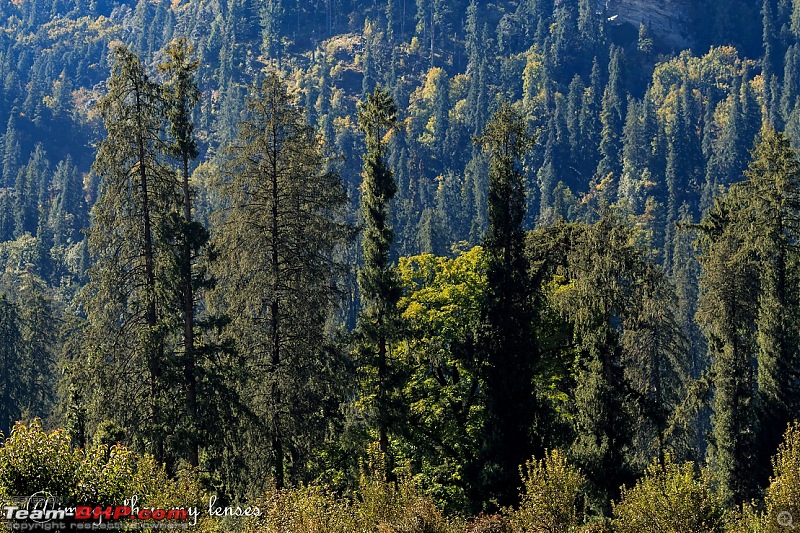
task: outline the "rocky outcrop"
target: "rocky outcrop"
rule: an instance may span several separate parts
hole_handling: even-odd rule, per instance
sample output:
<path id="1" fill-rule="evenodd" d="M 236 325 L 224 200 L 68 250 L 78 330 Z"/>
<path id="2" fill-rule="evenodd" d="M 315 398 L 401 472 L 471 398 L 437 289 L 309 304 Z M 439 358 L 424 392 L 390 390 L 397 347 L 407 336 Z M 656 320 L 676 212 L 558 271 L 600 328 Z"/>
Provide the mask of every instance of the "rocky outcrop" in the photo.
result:
<path id="1" fill-rule="evenodd" d="M 653 36 L 662 44 L 668 47 L 681 49 L 691 46 L 689 31 L 689 19 L 692 0 L 605 0 L 607 16 L 611 24 L 629 24 L 638 29 L 640 24 L 644 24 L 650 28 Z"/>

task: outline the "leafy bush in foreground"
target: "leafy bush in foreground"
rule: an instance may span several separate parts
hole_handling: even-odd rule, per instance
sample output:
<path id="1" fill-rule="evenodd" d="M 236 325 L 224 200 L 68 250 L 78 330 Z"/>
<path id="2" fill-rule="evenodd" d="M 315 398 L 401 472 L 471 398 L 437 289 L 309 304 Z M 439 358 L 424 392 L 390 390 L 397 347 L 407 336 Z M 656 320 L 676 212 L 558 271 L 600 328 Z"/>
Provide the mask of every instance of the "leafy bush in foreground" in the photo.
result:
<path id="1" fill-rule="evenodd" d="M 770 484 L 766 491 L 765 500 L 766 512 L 763 518 L 764 531 L 768 533 L 785 531 L 796 528 L 800 522 L 800 425 L 796 422 L 786 430 L 783 442 L 773 460 L 773 476 Z M 793 527 L 785 525 L 790 523 Z"/>
<path id="2" fill-rule="evenodd" d="M 569 464 L 564 454 L 558 450 L 551 450 L 540 460 L 533 459 L 525 464 L 525 470 L 522 470 L 524 486 L 521 504 L 517 510 L 507 510 L 510 522 L 516 532 L 545 531 L 553 533 L 565 533 L 574 529 L 580 522 L 578 506 L 585 483 L 585 479 L 579 470 Z"/>
<path id="3" fill-rule="evenodd" d="M 70 445 L 70 437 L 64 429 L 46 432 L 37 419 L 29 424 L 18 422 L 0 448 L 0 500 L 11 497 L 29 496 L 41 491 L 56 495 L 71 504 L 104 505 L 121 505 L 125 500 L 137 496 L 139 506 L 170 508 L 196 506 L 203 510 L 204 502 L 209 502 L 193 471 L 181 471 L 174 480 L 168 475 L 163 466 L 156 463 L 151 455 L 141 456 L 120 445 L 95 444 L 86 448 L 73 449 Z"/>
<path id="4" fill-rule="evenodd" d="M 562 451 L 551 450 L 541 459 L 532 459 L 521 469 L 523 486 L 520 505 L 493 516 L 481 515 L 468 521 L 458 517 L 445 517 L 408 474 L 389 482 L 379 461 L 371 474 L 363 474 L 357 492 L 349 498 L 316 485 L 271 491 L 253 505 L 260 508 L 260 516 L 219 518 L 207 516 L 208 495 L 201 489 L 196 472 L 186 469 L 173 478 L 150 455 L 141 456 L 119 445 L 96 444 L 83 449 L 73 449 L 65 430 L 44 431 L 38 421 L 18 423 L 0 447 L 0 499 L 46 491 L 70 502 L 94 505 L 120 504 L 135 494 L 141 506 L 170 508 L 198 506 L 201 520 L 193 530 L 199 533 L 243 532 L 248 533 L 521 533 L 525 532 L 638 533 L 763 533 L 787 531 L 787 519 L 795 526 L 800 516 L 800 424 L 791 425 L 773 462 L 774 473 L 761 508 L 759 501 L 735 511 L 726 509 L 706 470 L 698 471 L 692 462 L 677 464 L 668 459 L 662 464 L 654 463 L 633 487 L 623 488 L 621 500 L 613 505 L 613 519 L 584 524 L 580 506 L 586 482 L 580 470 L 570 465 Z"/>
<path id="5" fill-rule="evenodd" d="M 724 531 L 724 509 L 720 496 L 713 491 L 708 474 L 704 470 L 698 477 L 694 464 L 690 462 L 677 464 L 668 459 L 662 464 L 652 464 L 643 477 L 631 488 L 623 488 L 620 502 L 613 506 L 614 519 L 613 524 L 614 531 L 622 533 L 678 533 L 691 532 L 696 533 Z"/>
<path id="6" fill-rule="evenodd" d="M 259 505 L 262 515 L 248 521 L 245 531 L 255 533 L 362 533 L 382 532 L 405 533 L 453 533 L 465 530 L 458 519 L 447 520 L 429 498 L 422 494 L 410 478 L 402 478 L 397 482 L 385 481 L 379 468 L 378 474 L 362 475 L 359 491 L 354 499 L 342 497 L 319 487 L 311 486 L 271 491 Z"/>

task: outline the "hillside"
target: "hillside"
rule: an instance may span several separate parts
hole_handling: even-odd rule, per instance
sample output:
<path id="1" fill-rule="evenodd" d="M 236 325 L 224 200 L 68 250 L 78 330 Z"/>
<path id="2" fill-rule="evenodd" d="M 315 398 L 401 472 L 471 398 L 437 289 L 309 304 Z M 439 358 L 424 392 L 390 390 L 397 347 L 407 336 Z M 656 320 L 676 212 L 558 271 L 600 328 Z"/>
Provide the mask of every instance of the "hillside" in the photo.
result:
<path id="1" fill-rule="evenodd" d="M 707 467 L 711 481 L 691 480 L 708 491 L 714 517 L 763 494 L 784 429 L 800 408 L 800 293 L 800 162 L 800 0 L 480 0 L 17 0 L 0 3 L 0 364 L 0 432 L 8 436 L 17 420 L 42 417 L 46 425 L 65 428 L 74 449 L 120 443 L 157 459 L 176 480 L 184 464 L 199 468 L 201 485 L 230 501 L 252 501 L 275 487 L 325 486 L 357 503 L 367 466 L 380 483 L 401 481 L 446 515 L 491 513 L 519 503 L 519 469 L 533 456 L 559 461 L 584 507 L 574 518 L 588 527 L 617 513 L 614 505 L 637 480 L 676 474 L 665 458 Z M 574 465 L 586 483 L 568 475 Z"/>

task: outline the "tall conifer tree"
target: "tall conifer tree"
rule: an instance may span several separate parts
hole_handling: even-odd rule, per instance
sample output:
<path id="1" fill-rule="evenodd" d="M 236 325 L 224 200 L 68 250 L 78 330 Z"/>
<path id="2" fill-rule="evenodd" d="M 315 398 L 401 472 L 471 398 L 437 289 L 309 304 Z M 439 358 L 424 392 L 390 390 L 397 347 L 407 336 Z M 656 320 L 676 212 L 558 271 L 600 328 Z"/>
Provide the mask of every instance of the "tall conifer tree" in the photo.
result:
<path id="1" fill-rule="evenodd" d="M 745 202 L 739 215 L 744 218 L 743 232 L 747 237 L 748 244 L 758 261 L 760 285 L 758 312 L 755 323 L 758 337 L 757 372 L 757 406 L 760 425 L 758 453 L 759 471 L 765 472 L 769 470 L 771 456 L 775 453 L 788 424 L 793 420 L 800 405 L 800 392 L 795 378 L 800 367 L 800 353 L 798 349 L 800 321 L 800 294 L 797 289 L 799 279 L 797 270 L 798 252 L 797 247 L 800 242 L 800 162 L 788 139 L 782 134 L 767 128 L 753 153 L 753 161 L 746 172 L 747 180 L 741 183 L 741 189 Z M 760 476 L 759 482 L 766 484 L 766 476 Z"/>
<path id="2" fill-rule="evenodd" d="M 485 376 L 487 403 L 487 418 L 485 430 L 486 491 L 502 505 L 508 504 L 516 497 L 519 465 L 529 458 L 535 449 L 532 431 L 537 408 L 532 386 L 533 371 L 537 356 L 536 344 L 532 332 L 527 273 L 528 263 L 524 254 L 525 180 L 521 164 L 534 142 L 520 113 L 508 103 L 504 103 L 487 125 L 485 131 L 476 140 L 490 160 L 488 201 L 489 207 L 489 227 L 484 243 L 488 258 L 487 276 L 489 288 L 484 314 L 485 326 L 483 345 L 485 352 Z"/>
<path id="3" fill-rule="evenodd" d="M 366 147 L 362 172 L 361 207 L 364 224 L 362 239 L 363 265 L 358 274 L 359 287 L 361 292 L 362 308 L 359 325 L 364 334 L 369 353 L 367 365 L 373 375 L 369 395 L 374 395 L 375 401 L 373 426 L 377 430 L 379 448 L 382 454 L 388 454 L 390 418 L 388 405 L 389 399 L 389 355 L 392 327 L 397 314 L 396 305 L 400 295 L 399 283 L 396 271 L 390 260 L 393 232 L 389 216 L 390 203 L 397 190 L 392 171 L 387 164 L 387 152 L 386 138 L 397 125 L 397 109 L 393 100 L 387 91 L 377 87 L 359 108 L 358 118 L 361 130 L 365 133 Z"/>
<path id="4" fill-rule="evenodd" d="M 243 437 L 254 444 L 236 450 L 251 471 L 250 478 L 260 481 L 269 476 L 279 488 L 303 478 L 303 469 L 322 440 L 328 423 L 322 410 L 333 376 L 326 325 L 336 302 L 335 281 L 341 266 L 334 260 L 334 252 L 351 230 L 342 220 L 340 209 L 347 203 L 342 184 L 337 174 L 325 171 L 326 162 L 320 140 L 280 78 L 271 72 L 247 101 L 247 119 L 241 123 L 236 143 L 229 150 L 222 186 L 226 204 L 214 243 L 220 254 L 214 266 L 218 280 L 217 305 L 232 318 L 226 335 L 234 342 L 244 366 L 243 382 L 236 386 L 247 401 L 246 408 L 256 419 Z"/>
<path id="5" fill-rule="evenodd" d="M 164 444 L 171 424 L 166 415 L 168 380 L 167 341 L 172 303 L 167 289 L 174 261 L 169 224 L 170 215 L 177 211 L 179 199 L 179 182 L 174 172 L 166 166 L 162 134 L 162 100 L 159 88 L 148 76 L 138 56 L 121 45 L 114 52 L 114 63 L 106 94 L 97 105 L 108 132 L 97 153 L 94 169 L 101 179 L 99 198 L 94 206 L 89 242 L 94 264 L 89 273 L 90 280 L 85 293 L 89 327 L 86 368 L 97 371 L 86 379 L 97 387 L 94 395 L 96 416 L 112 420 L 125 429 L 135 445 L 146 448 L 160 460 L 167 459 Z"/>
<path id="6" fill-rule="evenodd" d="M 180 243 L 179 261 L 183 331 L 183 348 L 182 361 L 185 396 L 185 406 L 189 429 L 186 434 L 188 452 L 187 459 L 191 465 L 197 466 L 199 462 L 197 392 L 195 341 L 195 301 L 198 289 L 208 285 L 208 281 L 197 273 L 196 261 L 201 249 L 208 241 L 208 233 L 203 226 L 193 219 L 192 206 L 192 192 L 190 182 L 190 163 L 198 154 L 191 114 L 198 102 L 200 94 L 194 77 L 200 62 L 192 58 L 193 48 L 184 37 L 173 41 L 166 49 L 167 59 L 158 67 L 167 77 L 164 88 L 164 95 L 171 143 L 169 149 L 171 155 L 179 160 L 180 167 L 183 219 L 175 221 Z"/>

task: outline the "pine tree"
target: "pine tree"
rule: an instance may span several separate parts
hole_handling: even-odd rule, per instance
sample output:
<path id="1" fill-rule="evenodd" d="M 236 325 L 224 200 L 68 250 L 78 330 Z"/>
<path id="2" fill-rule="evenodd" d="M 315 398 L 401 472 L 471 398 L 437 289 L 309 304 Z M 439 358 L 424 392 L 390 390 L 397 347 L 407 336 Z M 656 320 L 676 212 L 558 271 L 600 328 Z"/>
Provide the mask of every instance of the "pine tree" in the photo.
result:
<path id="1" fill-rule="evenodd" d="M 489 292 L 483 313 L 485 324 L 482 342 L 485 353 L 486 412 L 485 451 L 486 495 L 502 505 L 510 503 L 517 497 L 518 467 L 537 450 L 532 428 L 538 409 L 532 387 L 533 370 L 538 355 L 531 325 L 532 311 L 529 301 L 527 270 L 528 263 L 524 253 L 525 179 L 520 162 L 533 146 L 534 139 L 527 131 L 525 122 L 519 112 L 508 103 L 504 103 L 487 125 L 482 135 L 475 140 L 489 159 L 489 226 L 484 242 L 488 263 L 487 276 Z"/>
<path id="2" fill-rule="evenodd" d="M 193 48 L 184 37 L 174 41 L 165 49 L 167 58 L 158 68 L 167 75 L 164 88 L 164 98 L 167 106 L 166 115 L 169 122 L 169 133 L 172 141 L 169 147 L 171 155 L 179 160 L 180 166 L 183 218 L 176 222 L 180 245 L 179 258 L 183 331 L 183 349 L 182 360 L 185 395 L 185 408 L 189 426 L 185 437 L 188 449 L 187 460 L 193 466 L 197 466 L 199 461 L 197 394 L 195 339 L 196 318 L 195 305 L 198 290 L 208 288 L 209 282 L 198 270 L 196 263 L 201 250 L 210 238 L 206 229 L 192 218 L 192 192 L 190 184 L 190 162 L 198 156 L 191 113 L 198 103 L 200 95 L 194 77 L 200 63 L 192 58 Z"/>
<path id="3" fill-rule="evenodd" d="M 599 129 L 600 121 L 600 111 L 602 105 L 600 91 L 600 68 L 595 58 L 592 68 L 591 83 L 584 91 L 581 101 L 580 120 L 579 118 L 581 148 L 578 160 L 580 173 L 583 183 L 589 183 L 597 168 L 601 133 Z"/>
<path id="4" fill-rule="evenodd" d="M 752 470 L 754 466 L 755 425 L 753 369 L 751 364 L 755 343 L 752 332 L 752 324 L 755 319 L 757 291 L 757 267 L 750 251 L 742 246 L 741 235 L 733 222 L 738 205 L 728 198 L 719 199 L 700 224 L 700 240 L 701 254 L 698 258 L 702 268 L 697 319 L 708 341 L 711 363 L 713 393 L 711 422 L 712 430 L 708 458 L 711 470 L 720 485 L 723 497 L 730 503 L 738 503 L 753 495 Z"/>
<path id="5" fill-rule="evenodd" d="M 630 319 L 638 320 L 637 311 L 643 299 L 634 297 L 627 291 L 635 291 L 642 284 L 623 281 L 631 278 L 640 280 L 644 277 L 639 269 L 641 261 L 629 244 L 629 232 L 607 215 L 592 226 L 572 236 L 568 257 L 568 279 L 573 280 L 574 286 L 564 294 L 563 311 L 572 323 L 574 342 L 581 356 L 576 359 L 573 422 L 575 435 L 570 447 L 571 455 L 586 474 L 591 484 L 587 504 L 592 513 L 600 515 L 609 513 L 608 504 L 623 483 L 629 481 L 633 457 L 631 445 L 635 431 L 628 413 L 632 412 L 631 399 L 622 392 L 635 387 L 626 382 L 622 336 Z M 649 357 L 644 357 L 630 368 L 645 375 L 651 362 Z M 657 372 L 654 376 L 640 376 L 646 390 L 652 390 L 651 377 L 660 377 Z"/>
<path id="6" fill-rule="evenodd" d="M 334 259 L 334 251 L 351 231 L 341 220 L 341 209 L 347 201 L 339 176 L 325 170 L 327 162 L 319 139 L 278 75 L 271 72 L 247 100 L 246 119 L 241 123 L 236 143 L 228 149 L 222 186 L 225 207 L 213 245 L 220 252 L 214 268 L 218 282 L 215 298 L 218 307 L 231 318 L 225 334 L 233 342 L 244 365 L 243 382 L 237 386 L 248 410 L 257 418 L 242 437 L 258 444 L 256 450 L 241 442 L 240 459 L 251 471 L 251 482 L 263 482 L 263 477 L 270 476 L 279 488 L 303 478 L 304 468 L 323 439 L 327 425 L 320 407 L 325 404 L 335 366 L 325 345 L 330 344 L 325 327 L 336 303 L 335 284 L 340 265 Z M 261 446 L 270 451 L 266 460 L 262 457 Z"/>
<path id="7" fill-rule="evenodd" d="M 0 370 L 0 432 L 8 436 L 15 423 L 23 417 L 47 416 L 54 404 L 54 371 L 53 346 L 55 339 L 53 327 L 54 319 L 50 301 L 43 292 L 44 282 L 29 273 L 23 273 L 16 278 L 13 286 L 5 287 L 0 295 Z"/>
<path id="8" fill-rule="evenodd" d="M 622 172 L 619 184 L 619 200 L 626 200 L 633 213 L 639 214 L 643 212 L 645 201 L 645 185 L 641 182 L 648 164 L 650 155 L 649 150 L 650 145 L 645 128 L 644 104 L 629 98 L 623 137 L 622 154 Z"/>
<path id="9" fill-rule="evenodd" d="M 53 178 L 53 191 L 54 197 L 53 206 L 49 213 L 54 235 L 54 244 L 61 245 L 79 242 L 82 238 L 81 231 L 88 226 L 88 211 L 84 194 L 82 177 L 69 155 L 65 160 L 59 162 L 55 170 Z"/>
<path id="10" fill-rule="evenodd" d="M 20 163 L 19 159 L 21 150 L 19 139 L 19 135 L 16 129 L 16 124 L 14 118 L 14 112 L 9 118 L 4 136 L 3 134 L 1 146 L 3 147 L 2 162 L 2 187 L 7 188 L 14 186 L 14 180 L 17 174 Z M 11 111 L 17 111 L 16 109 Z"/>
<path id="11" fill-rule="evenodd" d="M 14 424 L 21 416 L 21 398 L 24 392 L 24 381 L 18 379 L 20 371 L 25 371 L 21 359 L 22 345 L 20 320 L 17 306 L 4 294 L 0 294 L 0 365 L 2 365 L 2 381 L 0 381 L 0 432 L 4 435 L 9 435 Z"/>
<path id="12" fill-rule="evenodd" d="M 779 127 L 778 91 L 779 45 L 777 34 L 773 0 L 763 0 L 761 8 L 763 53 L 762 60 L 762 74 L 763 78 L 768 120 L 773 127 Z"/>
<path id="13" fill-rule="evenodd" d="M 359 327 L 363 332 L 368 352 L 367 363 L 373 382 L 369 384 L 369 394 L 375 397 L 375 415 L 371 423 L 377 434 L 380 453 L 388 454 L 390 421 L 389 412 L 389 362 L 393 323 L 396 319 L 396 304 L 400 295 L 397 274 L 390 261 L 393 232 L 389 217 L 390 203 L 397 190 L 392 169 L 387 166 L 386 144 L 385 139 L 397 125 L 397 110 L 393 100 L 387 91 L 378 88 L 360 105 L 358 117 L 360 129 L 364 132 L 366 143 L 362 174 L 361 197 L 361 210 L 364 221 L 362 240 L 363 266 L 357 274 L 362 304 L 362 312 L 359 318 Z"/>
<path id="14" fill-rule="evenodd" d="M 40 187 L 46 191 L 50 181 L 49 170 L 49 164 L 46 153 L 42 144 L 38 143 L 26 166 L 19 170 L 15 186 L 15 205 L 14 209 L 15 227 L 14 236 L 18 237 L 26 233 L 36 235 L 39 210 Z"/>
<path id="15" fill-rule="evenodd" d="M 759 419 L 758 470 L 765 473 L 785 431 L 800 406 L 800 391 L 793 377 L 800 365 L 798 303 L 796 262 L 797 258 L 797 244 L 800 240 L 800 161 L 784 135 L 768 129 L 762 132 L 761 139 L 753 153 L 753 160 L 746 174 L 747 178 L 735 192 L 744 196 L 746 203 L 738 214 L 744 219 L 748 244 L 758 259 L 760 284 L 758 303 L 758 314 L 755 323 L 758 338 L 757 373 L 757 406 Z M 760 483 L 766 484 L 767 476 L 758 476 Z"/>
<path id="16" fill-rule="evenodd" d="M 174 422 L 169 420 L 164 407 L 170 407 L 169 389 L 175 385 L 170 378 L 168 337 L 176 297 L 168 288 L 174 275 L 175 259 L 169 222 L 178 208 L 180 184 L 175 173 L 166 166 L 162 134 L 162 102 L 160 89 L 147 75 L 139 57 L 121 45 L 114 52 L 114 66 L 108 82 L 108 93 L 97 103 L 108 133 L 98 150 L 93 169 L 101 179 L 99 196 L 94 206 L 89 242 L 94 264 L 89 273 L 90 280 L 85 292 L 89 323 L 86 368 L 95 371 L 86 381 L 95 385 L 96 416 L 110 418 L 130 432 L 128 436 L 137 447 L 145 447 L 160 460 L 168 459 L 164 444 Z"/>
<path id="17" fill-rule="evenodd" d="M 597 178 L 601 181 L 611 177 L 617 182 L 621 173 L 621 163 L 620 158 L 622 146 L 622 135 L 624 120 L 624 100 L 622 74 L 622 50 L 616 47 L 611 49 L 611 56 L 609 62 L 609 80 L 602 97 L 602 108 L 600 112 L 600 118 L 602 126 L 600 145 L 600 153 L 601 159 L 597 168 Z M 610 193 L 612 198 L 616 195 L 616 186 Z"/>
<path id="18" fill-rule="evenodd" d="M 548 57 L 552 62 L 554 78 L 559 81 L 563 80 L 567 72 L 576 70 L 582 45 L 581 36 L 578 25 L 578 6 L 573 2 L 559 2 L 554 15 L 552 42 L 552 47 L 549 51 Z"/>
<path id="19" fill-rule="evenodd" d="M 781 88 L 780 105 L 781 111 L 784 121 L 788 121 L 798 102 L 798 97 L 800 97 L 800 81 L 797 79 L 800 78 L 800 44 L 795 44 L 788 47 L 785 55 L 783 83 Z"/>

